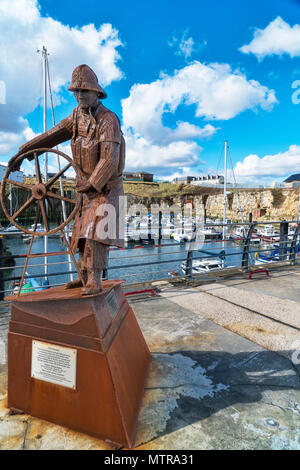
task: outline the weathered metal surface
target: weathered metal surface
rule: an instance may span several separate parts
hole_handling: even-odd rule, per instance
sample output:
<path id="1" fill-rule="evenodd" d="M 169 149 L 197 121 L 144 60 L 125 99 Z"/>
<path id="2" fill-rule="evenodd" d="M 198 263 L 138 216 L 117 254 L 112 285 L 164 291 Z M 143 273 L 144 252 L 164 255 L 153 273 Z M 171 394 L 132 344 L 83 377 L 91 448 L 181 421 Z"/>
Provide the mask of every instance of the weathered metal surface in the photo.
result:
<path id="1" fill-rule="evenodd" d="M 15 164 L 20 165 L 25 158 L 32 157 L 32 151 L 16 155 L 11 159 L 1 182 L 0 195 L 1 204 L 5 215 L 11 223 L 15 225 L 21 231 L 34 236 L 47 236 L 55 233 L 61 230 L 74 218 L 80 207 L 81 203 L 81 194 L 77 195 L 76 199 L 67 198 L 51 191 L 52 184 L 66 171 L 72 166 L 76 172 L 77 170 L 76 165 L 70 157 L 59 150 L 46 148 L 35 148 L 36 176 L 36 185 L 26 185 L 10 179 L 9 176 Z M 64 222 L 58 224 L 50 230 L 44 204 L 46 199 L 63 200 L 74 205 L 74 207 Z M 46 152 L 55 154 L 66 159 L 68 163 L 64 168 L 45 183 L 42 182 L 38 156 Z M 31 192 L 31 196 L 24 205 L 19 208 L 14 214 L 10 215 L 5 203 L 6 185 L 11 184 L 25 188 Z M 40 231 L 30 230 L 18 224 L 16 220 L 19 215 L 30 206 L 35 204 L 41 210 L 45 231 Z"/>
<path id="2" fill-rule="evenodd" d="M 98 80 L 96 75 L 91 68 L 84 64 L 82 64 L 74 69 L 72 76 L 72 80 L 70 85 L 68 89 L 71 91 L 75 91 L 79 89 L 95 91 L 99 93 L 99 99 L 106 99 L 107 95 L 103 88 L 99 85 Z"/>
<path id="3" fill-rule="evenodd" d="M 41 236 L 55 233 L 69 222 L 76 215 L 71 243 L 73 256 L 77 249 L 83 254 L 86 240 L 98 242 L 89 249 L 93 254 L 89 259 L 94 260 L 101 258 L 101 271 L 107 268 L 107 258 L 101 245 L 124 247 L 124 215 L 120 209 L 123 193 L 122 173 L 125 165 L 125 142 L 118 117 L 111 111 L 102 105 L 98 100 L 106 98 L 106 94 L 99 84 L 96 74 L 87 65 L 83 64 L 74 69 L 69 90 L 74 92 L 78 105 L 71 114 L 50 130 L 32 139 L 20 147 L 18 154 L 9 161 L 7 170 L 5 174 L 0 197 L 4 212 L 8 219 L 24 232 Z M 75 201 L 56 194 L 50 191 L 50 187 L 63 172 L 59 171 L 56 176 L 43 184 L 38 158 L 41 151 L 40 147 L 50 148 L 71 139 L 71 144 L 73 160 L 58 151 L 52 151 L 66 157 L 69 163 L 64 170 L 68 169 L 71 165 L 76 169 L 76 190 L 83 197 Z M 24 205 L 11 217 L 5 206 L 5 185 L 11 171 L 19 168 L 24 158 L 35 161 L 36 184 L 26 188 L 31 190 L 32 195 Z M 49 226 L 45 201 L 49 200 L 49 207 L 51 198 L 56 198 L 76 204 L 74 209 L 66 221 L 49 231 Z M 37 223 L 41 212 L 45 230 L 41 233 L 23 228 L 16 222 L 17 217 L 32 204 L 37 204 L 38 210 Z M 89 271 L 83 293 L 87 295 L 101 291 L 101 273 L 96 265 L 89 267 L 85 265 L 86 257 L 83 257 L 83 270 Z M 109 226 L 107 231 L 101 224 L 103 218 Z M 84 276 L 83 272 L 78 276 L 82 280 Z M 67 288 L 73 288 L 70 283 Z M 27 186 L 20 183 L 23 188 Z"/>
<path id="4" fill-rule="evenodd" d="M 106 281 L 101 292 L 93 296 L 81 296 L 81 288 L 66 290 L 61 287 L 10 298 L 11 302 L 11 319 L 8 337 L 8 407 L 61 425 L 129 447 L 133 445 L 138 414 L 141 403 L 150 358 L 150 354 L 133 312 L 121 291 L 121 281 Z M 77 373 L 75 390 L 45 381 L 36 379 L 31 376 L 31 357 L 33 339 L 64 347 L 70 347 L 77 350 Z M 117 314 L 112 319 L 105 298 L 113 291 L 118 308 Z"/>
<path id="5" fill-rule="evenodd" d="M 77 240 L 89 238 L 102 243 L 122 247 L 124 246 L 123 232 L 119 235 L 119 223 L 120 199 L 123 195 L 123 184 L 121 176 L 125 165 L 125 153 L 124 140 L 121 133 L 119 121 L 116 115 L 99 103 L 95 112 L 95 123 L 91 123 L 91 118 L 80 107 L 76 108 L 70 118 L 73 132 L 71 143 L 73 158 L 81 170 L 82 178 L 86 178 L 91 185 L 90 189 L 84 193 L 82 209 L 77 216 L 74 226 L 74 236 L 72 240 L 73 247 L 77 247 Z M 102 219 L 104 215 L 97 210 L 102 204 L 112 208 L 113 212 L 109 213 L 109 223 L 115 225 L 115 235 L 101 233 L 97 226 Z"/>
<path id="6" fill-rule="evenodd" d="M 123 233 L 121 238 L 118 229 L 119 197 L 123 195 L 122 173 L 125 165 L 125 144 L 120 127 L 120 122 L 116 115 L 99 102 L 96 94 L 96 100 L 93 106 L 86 108 L 81 104 L 74 109 L 73 113 L 53 128 L 28 142 L 19 149 L 23 152 L 33 151 L 38 147 L 44 146 L 50 148 L 71 138 L 71 144 L 73 159 L 77 166 L 77 190 L 83 193 L 83 203 L 75 223 L 72 243 L 76 249 L 78 238 L 89 238 L 109 245 L 124 246 Z M 96 225 L 104 217 L 97 212 L 97 208 L 102 204 L 110 204 L 115 210 L 114 222 L 116 222 L 116 236 L 108 237 L 96 231 Z"/>

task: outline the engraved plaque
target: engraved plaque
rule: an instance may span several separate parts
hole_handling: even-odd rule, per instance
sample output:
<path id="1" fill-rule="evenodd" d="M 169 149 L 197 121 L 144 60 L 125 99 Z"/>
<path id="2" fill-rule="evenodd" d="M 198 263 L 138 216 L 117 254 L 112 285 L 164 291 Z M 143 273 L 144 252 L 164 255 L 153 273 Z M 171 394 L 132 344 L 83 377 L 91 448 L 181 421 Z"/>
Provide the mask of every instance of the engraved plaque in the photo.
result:
<path id="1" fill-rule="evenodd" d="M 106 302 L 109 312 L 110 316 L 112 320 L 115 318 L 118 313 L 119 309 L 119 307 L 115 292 L 116 291 L 112 290 L 106 296 L 105 298 Z"/>
<path id="2" fill-rule="evenodd" d="M 32 352 L 31 377 L 48 382 L 74 389 L 76 389 L 76 374 L 77 350 L 71 348 L 63 347 L 53 344 L 32 340 Z"/>

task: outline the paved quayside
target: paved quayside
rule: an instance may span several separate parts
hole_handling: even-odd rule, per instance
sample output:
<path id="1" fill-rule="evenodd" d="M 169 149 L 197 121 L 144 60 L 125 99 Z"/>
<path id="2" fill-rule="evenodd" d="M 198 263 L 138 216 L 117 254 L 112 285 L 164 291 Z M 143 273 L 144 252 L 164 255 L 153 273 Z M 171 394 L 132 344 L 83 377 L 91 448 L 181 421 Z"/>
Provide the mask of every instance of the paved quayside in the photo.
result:
<path id="1" fill-rule="evenodd" d="M 300 333 L 300 269 L 296 267 L 272 271 L 269 278 L 259 275 L 249 282 L 246 274 L 241 274 L 239 278 L 225 279 L 196 286 L 185 286 L 157 283 L 160 292 L 157 297 L 136 297 L 131 303 L 152 354 L 152 363 L 139 420 L 136 449 L 300 449 L 300 365 L 300 350 Z M 10 416 L 6 404 L 6 362 L 0 365 L 0 449 L 113 449 L 110 445 L 104 442 L 26 415 Z M 0 339 L 6 340 L 9 317 L 9 305 L 4 302 L 0 306 Z M 5 349 L 0 341 L 0 352 L 3 359 Z"/>

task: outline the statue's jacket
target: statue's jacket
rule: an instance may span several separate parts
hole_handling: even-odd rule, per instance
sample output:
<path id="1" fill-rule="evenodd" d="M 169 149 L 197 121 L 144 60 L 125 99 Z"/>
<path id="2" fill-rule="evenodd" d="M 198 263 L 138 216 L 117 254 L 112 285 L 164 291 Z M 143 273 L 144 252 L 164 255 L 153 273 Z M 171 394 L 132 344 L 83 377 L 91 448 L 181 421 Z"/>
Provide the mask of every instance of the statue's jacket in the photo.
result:
<path id="1" fill-rule="evenodd" d="M 86 177 L 91 184 L 93 189 L 83 194 L 81 207 L 76 216 L 73 230 L 71 246 L 74 253 L 77 247 L 78 240 L 82 238 L 97 241 L 101 243 L 124 247 L 124 197 L 122 175 L 125 163 L 125 144 L 118 117 L 99 102 L 98 106 L 91 112 L 87 113 L 81 110 L 79 106 L 75 108 L 71 115 L 64 119 L 50 130 L 36 137 L 20 147 L 20 153 L 39 148 L 50 148 L 71 139 L 71 144 L 73 159 L 77 166 L 77 185 Z"/>

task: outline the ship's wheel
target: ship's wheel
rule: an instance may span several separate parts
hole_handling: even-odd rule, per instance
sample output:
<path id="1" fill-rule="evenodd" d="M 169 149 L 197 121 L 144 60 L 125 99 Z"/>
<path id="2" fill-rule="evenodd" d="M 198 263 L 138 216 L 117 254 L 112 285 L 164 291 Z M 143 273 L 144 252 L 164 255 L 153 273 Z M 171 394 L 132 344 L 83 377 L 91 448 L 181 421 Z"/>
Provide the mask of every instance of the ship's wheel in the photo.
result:
<path id="1" fill-rule="evenodd" d="M 9 163 L 1 183 L 0 198 L 3 211 L 9 221 L 21 231 L 31 235 L 31 240 L 27 255 L 20 284 L 19 295 L 21 290 L 31 251 L 33 241 L 36 236 L 41 237 L 50 235 L 60 231 L 73 261 L 79 276 L 81 278 L 80 270 L 79 270 L 67 238 L 63 229 L 67 226 L 75 216 L 81 205 L 82 195 L 78 192 L 74 198 L 63 195 L 58 192 L 56 186 L 58 181 L 68 170 L 73 169 L 77 175 L 79 170 L 74 161 L 67 154 L 55 149 L 40 148 L 12 157 Z M 49 154 L 53 154 L 66 160 L 66 165 L 61 168 L 46 181 L 42 176 L 40 162 L 39 158 L 47 153 L 47 159 Z M 21 182 L 14 178 L 10 178 L 10 174 L 14 172 L 16 167 L 21 169 L 22 162 L 28 158 L 34 161 L 34 177 L 27 178 Z M 8 200 L 9 185 L 23 189 L 22 195 L 23 200 L 18 208 L 12 214 L 7 206 Z M 26 217 L 26 213 L 31 217 L 33 216 L 35 220 L 31 230 L 21 225 L 18 220 L 22 216 Z M 59 220 L 59 216 L 62 202 L 67 206 L 69 210 L 65 220 Z M 44 228 L 36 230 L 40 220 Z M 50 218 L 54 224 L 50 229 Z"/>
<path id="2" fill-rule="evenodd" d="M 39 148 L 39 149 L 21 154 L 14 157 L 10 160 L 2 181 L 0 197 L 3 210 L 8 220 L 20 230 L 30 235 L 39 236 L 45 236 L 53 234 L 61 230 L 72 220 L 79 209 L 82 197 L 78 194 L 76 198 L 67 197 L 56 192 L 54 185 L 64 173 L 73 168 L 76 174 L 78 170 L 76 165 L 70 157 L 61 151 L 54 149 Z M 65 159 L 67 164 L 55 174 L 45 182 L 41 172 L 41 167 L 39 159 L 44 153 L 51 154 L 55 154 Z M 34 160 L 35 172 L 34 178 L 26 178 L 27 182 L 23 182 L 10 178 L 11 168 L 18 167 L 20 168 L 23 161 L 28 157 L 33 157 Z M 26 200 L 12 215 L 7 207 L 8 184 L 24 189 L 26 192 Z M 29 209 L 36 215 L 36 222 L 33 226 L 38 224 L 40 217 L 44 226 L 44 230 L 38 231 L 34 230 L 30 230 L 18 223 L 18 218 Z M 60 223 L 57 218 L 57 203 L 63 201 L 71 206 L 71 210 L 66 219 Z M 55 227 L 50 229 L 49 215 L 52 213 L 52 217 L 56 222 Z"/>

